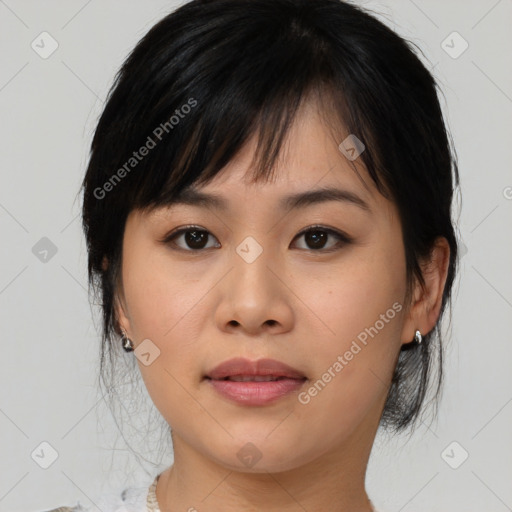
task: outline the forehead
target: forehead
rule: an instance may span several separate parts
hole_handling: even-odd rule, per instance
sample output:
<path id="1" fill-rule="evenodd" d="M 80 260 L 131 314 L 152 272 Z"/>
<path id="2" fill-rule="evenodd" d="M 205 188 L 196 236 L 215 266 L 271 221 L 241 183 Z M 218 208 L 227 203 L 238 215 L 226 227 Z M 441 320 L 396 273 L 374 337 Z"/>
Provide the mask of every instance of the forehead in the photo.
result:
<path id="1" fill-rule="evenodd" d="M 257 134 L 253 135 L 229 163 L 205 184 L 194 183 L 182 191 L 178 197 L 152 211 L 150 215 L 167 214 L 183 205 L 214 210 L 225 213 L 266 210 L 279 213 L 326 202 L 341 204 L 347 207 L 347 211 L 358 215 L 374 216 L 394 206 L 379 193 L 361 158 L 348 159 L 346 151 L 340 150 L 340 144 L 350 136 L 344 128 L 326 120 L 316 103 L 310 101 L 300 108 L 283 142 L 279 156 L 270 173 L 255 177 L 255 157 L 258 141 Z"/>
<path id="2" fill-rule="evenodd" d="M 357 200 L 357 195 L 361 198 L 359 202 L 361 206 L 371 201 L 376 190 L 373 181 L 369 176 L 361 158 L 349 159 L 339 146 L 350 136 L 343 128 L 337 128 L 326 123 L 315 103 L 309 102 L 301 107 L 283 142 L 279 156 L 272 170 L 265 176 L 254 177 L 254 165 L 258 142 L 256 134 L 246 143 L 235 157 L 207 184 L 191 186 L 192 191 L 199 191 L 213 195 L 226 195 L 233 198 L 234 194 L 243 195 L 259 194 L 266 200 L 281 198 L 286 195 L 324 188 L 343 189 L 347 198 Z M 185 192 L 185 196 L 200 198 Z M 281 206 L 287 206 L 284 202 L 280 201 Z"/>

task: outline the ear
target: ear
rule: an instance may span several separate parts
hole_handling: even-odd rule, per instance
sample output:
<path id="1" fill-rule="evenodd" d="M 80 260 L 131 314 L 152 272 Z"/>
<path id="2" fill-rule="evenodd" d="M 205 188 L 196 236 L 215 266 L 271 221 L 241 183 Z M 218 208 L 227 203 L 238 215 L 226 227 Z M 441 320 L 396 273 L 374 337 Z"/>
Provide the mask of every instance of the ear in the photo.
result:
<path id="1" fill-rule="evenodd" d="M 117 291 L 114 296 L 114 305 L 115 321 L 116 329 L 121 336 L 121 330 L 123 330 L 130 339 L 132 336 L 131 322 L 129 316 L 124 298 L 121 291 L 121 296 Z"/>
<path id="2" fill-rule="evenodd" d="M 423 289 L 420 283 L 416 281 L 412 299 L 403 325 L 401 339 L 402 344 L 406 344 L 413 341 L 416 330 L 420 331 L 422 335 L 428 334 L 436 325 L 441 309 L 443 294 L 447 276 L 450 257 L 450 247 L 448 241 L 443 237 L 438 237 L 431 252 L 428 260 L 421 263 L 422 274 L 426 285 Z"/>
<path id="3" fill-rule="evenodd" d="M 118 335 L 122 335 L 121 329 L 125 331 L 128 337 L 131 338 L 131 322 L 127 307 L 121 281 L 115 288 L 113 300 L 114 320 L 114 328 Z M 102 261 L 102 267 L 104 271 L 108 268 L 109 261 L 105 256 Z"/>
<path id="4" fill-rule="evenodd" d="M 132 332 L 130 316 L 128 311 L 124 297 L 123 291 L 118 289 L 114 295 L 114 306 L 115 320 L 116 329 L 121 336 L 121 328 L 125 332 L 128 338 L 132 338 Z"/>

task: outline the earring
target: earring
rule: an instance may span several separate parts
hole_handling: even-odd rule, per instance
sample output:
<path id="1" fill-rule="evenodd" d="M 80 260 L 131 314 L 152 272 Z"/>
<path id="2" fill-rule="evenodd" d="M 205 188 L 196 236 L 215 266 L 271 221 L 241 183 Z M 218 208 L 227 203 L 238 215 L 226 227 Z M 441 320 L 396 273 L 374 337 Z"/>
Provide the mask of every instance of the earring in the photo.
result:
<path id="1" fill-rule="evenodd" d="M 417 344 L 421 344 L 423 338 L 420 331 L 418 330 L 416 330 L 415 335 L 415 340 Z"/>
<path id="2" fill-rule="evenodd" d="M 130 340 L 127 336 L 126 332 L 122 329 L 122 335 L 121 340 L 123 349 L 127 352 L 130 352 L 134 350 L 134 346 L 132 340 Z"/>

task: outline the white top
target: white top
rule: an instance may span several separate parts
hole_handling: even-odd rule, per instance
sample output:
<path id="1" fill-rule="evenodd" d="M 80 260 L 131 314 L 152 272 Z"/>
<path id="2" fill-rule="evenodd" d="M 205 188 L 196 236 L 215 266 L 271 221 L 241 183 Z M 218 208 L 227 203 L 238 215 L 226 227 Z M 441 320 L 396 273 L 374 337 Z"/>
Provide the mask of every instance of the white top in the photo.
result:
<path id="1" fill-rule="evenodd" d="M 96 501 L 96 506 L 85 507 L 78 502 L 76 505 L 69 507 L 66 506 L 51 510 L 46 512 L 91 512 L 97 508 L 103 512 L 161 512 L 159 508 L 156 496 L 156 488 L 158 479 L 160 475 L 157 475 L 149 487 L 146 486 L 132 487 L 127 488 L 119 494 L 105 494 Z M 377 512 L 372 503 L 370 502 L 373 512 Z"/>
<path id="2" fill-rule="evenodd" d="M 76 505 L 68 506 L 63 506 L 46 512 L 92 512 L 99 509 L 103 512 L 160 512 L 156 496 L 156 487 L 158 479 L 160 475 L 157 475 L 149 487 L 147 485 L 134 487 L 128 487 L 118 494 L 111 493 L 102 495 L 99 499 L 95 500 L 94 505 L 84 506 L 79 501 Z"/>

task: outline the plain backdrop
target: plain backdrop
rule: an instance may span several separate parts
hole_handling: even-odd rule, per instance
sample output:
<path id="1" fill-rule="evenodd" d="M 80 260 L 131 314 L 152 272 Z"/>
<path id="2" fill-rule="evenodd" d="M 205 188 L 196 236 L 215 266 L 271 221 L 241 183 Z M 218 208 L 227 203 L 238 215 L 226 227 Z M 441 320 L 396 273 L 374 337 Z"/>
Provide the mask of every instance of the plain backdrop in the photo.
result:
<path id="1" fill-rule="evenodd" d="M 66 1 L 0 0 L 0 336 L 0 511 L 22 512 L 39 511 L 78 501 L 89 506 L 95 497 L 127 483 L 149 483 L 155 475 L 172 462 L 172 454 L 164 454 L 152 437 L 144 435 L 151 409 L 142 411 L 141 430 L 126 428 L 125 442 L 96 386 L 99 338 L 97 308 L 88 304 L 85 243 L 81 232 L 79 187 L 85 169 L 92 132 L 115 74 L 127 54 L 152 25 L 179 4 L 169 0 L 70 0 Z M 512 139 L 511 0 L 381 0 L 360 2 L 401 35 L 416 43 L 425 53 L 424 62 L 434 72 L 445 95 L 440 99 L 456 146 L 460 165 L 462 202 L 454 203 L 464 255 L 455 285 L 452 324 L 444 329 L 449 331 L 444 392 L 437 421 L 423 426 L 411 437 L 378 436 L 368 467 L 367 490 L 378 508 L 385 512 L 504 512 L 512 509 L 512 240 Z M 135 410 L 124 410 L 138 422 Z"/>

